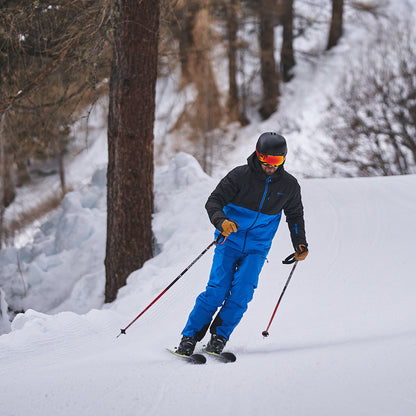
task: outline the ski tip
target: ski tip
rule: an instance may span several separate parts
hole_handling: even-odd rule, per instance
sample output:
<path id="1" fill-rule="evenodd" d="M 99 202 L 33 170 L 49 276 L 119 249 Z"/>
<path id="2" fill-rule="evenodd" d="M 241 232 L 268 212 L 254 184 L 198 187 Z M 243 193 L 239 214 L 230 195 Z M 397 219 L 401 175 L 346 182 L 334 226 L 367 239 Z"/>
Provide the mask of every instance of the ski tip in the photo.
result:
<path id="1" fill-rule="evenodd" d="M 193 354 L 189 356 L 179 354 L 174 350 L 167 348 L 168 351 L 177 357 L 184 359 L 193 364 L 205 364 L 206 362 L 206 358 L 204 355 L 200 354 Z"/>
<path id="2" fill-rule="evenodd" d="M 221 356 L 225 358 L 228 362 L 235 362 L 237 359 L 236 355 L 234 353 L 230 352 L 225 352 L 221 353 Z"/>
<path id="3" fill-rule="evenodd" d="M 206 357 L 204 355 L 200 354 L 192 354 L 190 357 L 194 364 L 205 364 L 206 362 Z"/>
<path id="4" fill-rule="evenodd" d="M 231 362 L 235 362 L 237 359 L 236 355 L 234 353 L 230 352 L 221 352 L 220 354 L 208 351 L 205 348 L 203 351 L 210 356 L 215 358 L 225 363 Z"/>

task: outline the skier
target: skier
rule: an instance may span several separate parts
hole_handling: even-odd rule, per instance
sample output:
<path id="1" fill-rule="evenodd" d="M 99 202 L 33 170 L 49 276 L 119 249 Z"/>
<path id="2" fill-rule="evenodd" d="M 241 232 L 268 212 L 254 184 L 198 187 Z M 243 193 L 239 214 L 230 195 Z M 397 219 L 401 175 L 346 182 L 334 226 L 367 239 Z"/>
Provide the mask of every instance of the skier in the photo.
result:
<path id="1" fill-rule="evenodd" d="M 216 247 L 208 283 L 205 290 L 197 297 L 195 305 L 182 332 L 182 338 L 176 352 L 181 355 L 189 356 L 193 353 L 196 343 L 202 340 L 209 327 L 211 336 L 206 348 L 207 352 L 218 354 L 222 351 L 232 332 L 240 321 L 247 308 L 257 286 L 259 275 L 278 227 L 283 209 L 287 220 L 296 260 L 304 260 L 308 254 L 308 246 L 305 234 L 303 210 L 300 187 L 296 179 L 284 170 L 284 164 L 287 152 L 287 145 L 284 137 L 274 132 L 267 132 L 260 135 L 257 142 L 255 151 L 247 159 L 247 164 L 234 168 L 223 178 L 209 197 L 205 206 L 211 222 L 216 228 L 216 238 L 220 233 L 227 239 Z M 219 307 L 220 309 L 214 320 L 211 320 Z"/>

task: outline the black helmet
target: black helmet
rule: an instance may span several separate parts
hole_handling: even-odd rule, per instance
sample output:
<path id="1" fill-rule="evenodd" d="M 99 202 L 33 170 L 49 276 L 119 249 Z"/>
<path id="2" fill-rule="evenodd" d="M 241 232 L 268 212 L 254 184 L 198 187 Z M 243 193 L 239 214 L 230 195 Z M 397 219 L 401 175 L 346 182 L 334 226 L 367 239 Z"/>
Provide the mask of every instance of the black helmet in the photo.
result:
<path id="1" fill-rule="evenodd" d="M 256 147 L 256 153 L 259 160 L 263 163 L 277 166 L 282 164 L 284 162 L 287 152 L 287 148 L 286 139 L 282 136 L 277 133 L 273 132 L 266 132 L 261 134 L 257 142 Z"/>

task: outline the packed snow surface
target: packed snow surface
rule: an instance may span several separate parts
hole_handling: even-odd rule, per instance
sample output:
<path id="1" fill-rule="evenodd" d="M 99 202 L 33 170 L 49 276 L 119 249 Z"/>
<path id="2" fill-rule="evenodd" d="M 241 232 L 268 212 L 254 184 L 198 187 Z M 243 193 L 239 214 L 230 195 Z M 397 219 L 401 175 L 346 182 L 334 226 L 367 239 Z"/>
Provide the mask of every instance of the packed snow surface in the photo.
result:
<path id="1" fill-rule="evenodd" d="M 204 209 L 204 203 L 217 181 L 204 174 L 194 158 L 181 152 L 168 166 L 157 170 L 154 229 L 161 252 L 132 274 L 114 304 L 82 314 L 67 311 L 50 315 L 34 310 L 18 315 L 12 323 L 12 331 L 0 337 L 0 392 L 1 414 L 6 416 L 67 415 L 242 415 L 264 414 L 299 415 L 414 415 L 416 411 L 416 328 L 414 298 L 416 287 L 413 258 L 410 253 L 415 234 L 416 176 L 343 179 L 301 179 L 310 255 L 297 267 L 270 329 L 268 338 L 262 337 L 291 268 L 280 261 L 292 251 L 287 224 L 282 221 L 260 278 L 259 286 L 246 314 L 226 347 L 238 355 L 237 363 L 225 364 L 210 360 L 203 366 L 191 365 L 171 355 L 165 348 L 176 346 L 195 297 L 205 286 L 213 254 L 212 248 L 122 336 L 116 336 L 142 310 L 213 240 L 213 231 Z M 96 214 L 89 213 L 89 228 L 101 235 L 103 205 L 97 195 L 100 183 L 98 175 L 93 185 L 69 196 L 72 216 L 76 205 L 81 219 L 85 217 L 86 200 Z M 66 265 L 74 274 L 88 267 L 88 249 L 85 236 L 80 231 L 71 244 L 80 243 L 79 257 Z M 73 294 L 72 301 L 86 302 L 82 296 L 97 297 L 101 286 L 84 277 Z M 64 246 L 62 260 L 66 261 L 74 247 Z M 45 264 L 56 254 L 43 255 Z"/>

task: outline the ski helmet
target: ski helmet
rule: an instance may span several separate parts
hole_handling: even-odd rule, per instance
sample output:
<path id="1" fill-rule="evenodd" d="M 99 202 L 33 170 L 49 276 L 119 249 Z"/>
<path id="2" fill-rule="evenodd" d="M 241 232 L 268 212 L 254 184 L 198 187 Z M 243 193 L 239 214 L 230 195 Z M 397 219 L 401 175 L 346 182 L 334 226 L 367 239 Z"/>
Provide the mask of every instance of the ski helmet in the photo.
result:
<path id="1" fill-rule="evenodd" d="M 273 132 L 267 132 L 260 135 L 256 145 L 256 153 L 258 158 L 261 163 L 269 165 L 277 166 L 282 165 L 285 159 L 287 152 L 287 148 L 286 139 L 282 136 L 277 133 Z"/>

